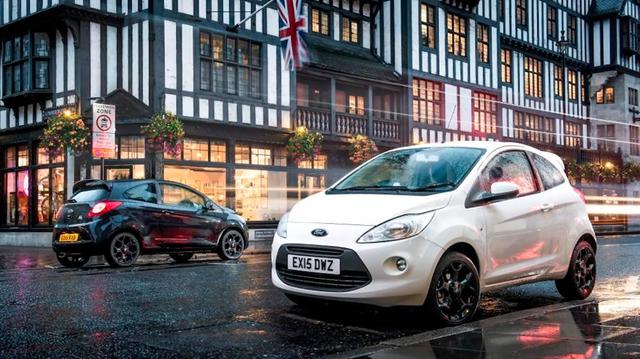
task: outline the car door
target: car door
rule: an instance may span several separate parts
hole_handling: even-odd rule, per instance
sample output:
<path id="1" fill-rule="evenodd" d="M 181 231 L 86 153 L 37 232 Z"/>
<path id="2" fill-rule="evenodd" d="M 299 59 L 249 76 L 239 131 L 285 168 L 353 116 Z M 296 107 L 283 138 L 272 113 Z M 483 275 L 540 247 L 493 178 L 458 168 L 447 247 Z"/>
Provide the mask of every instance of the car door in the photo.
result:
<path id="1" fill-rule="evenodd" d="M 158 203 L 157 187 L 155 182 L 148 182 L 133 186 L 123 191 L 122 198 L 129 201 L 130 214 L 135 220 L 140 229 L 142 237 L 145 239 L 144 247 L 152 247 L 156 238 L 162 236 L 162 229 L 160 228 L 161 218 L 163 214 L 163 209 Z"/>
<path id="2" fill-rule="evenodd" d="M 215 243 L 212 239 L 219 220 L 214 216 L 210 215 L 205 207 L 207 199 L 198 193 L 184 186 L 178 184 L 163 182 L 159 182 L 160 195 L 163 212 L 162 220 L 160 226 L 162 233 L 162 237 L 158 241 L 160 246 L 167 247 L 200 248 L 213 246 Z"/>
<path id="3" fill-rule="evenodd" d="M 485 218 L 487 258 L 484 271 L 485 277 L 485 284 L 490 285 L 532 276 L 542 267 L 543 257 L 547 245 L 541 206 L 540 190 L 529 160 L 525 152 L 517 150 L 510 150 L 496 154 L 481 172 L 476 190 L 489 192 L 493 182 L 511 182 L 518 186 L 519 192 L 518 197 L 489 203 L 483 206 L 482 211 Z"/>

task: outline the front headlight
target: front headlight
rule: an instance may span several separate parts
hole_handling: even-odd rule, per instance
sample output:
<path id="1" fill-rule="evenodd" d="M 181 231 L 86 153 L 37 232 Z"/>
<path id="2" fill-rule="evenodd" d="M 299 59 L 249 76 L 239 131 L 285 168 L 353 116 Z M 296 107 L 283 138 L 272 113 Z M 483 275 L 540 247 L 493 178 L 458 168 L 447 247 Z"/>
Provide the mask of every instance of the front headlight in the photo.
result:
<path id="1" fill-rule="evenodd" d="M 430 222 L 434 215 L 434 211 L 425 213 L 406 215 L 398 217 L 383 223 L 373 228 L 363 235 L 356 241 L 359 243 L 373 243 L 400 240 L 412 237 L 422 232 Z"/>
<path id="2" fill-rule="evenodd" d="M 276 234 L 277 232 L 277 235 L 283 238 L 287 237 L 288 217 L 289 213 L 287 211 L 281 218 L 278 224 Z"/>

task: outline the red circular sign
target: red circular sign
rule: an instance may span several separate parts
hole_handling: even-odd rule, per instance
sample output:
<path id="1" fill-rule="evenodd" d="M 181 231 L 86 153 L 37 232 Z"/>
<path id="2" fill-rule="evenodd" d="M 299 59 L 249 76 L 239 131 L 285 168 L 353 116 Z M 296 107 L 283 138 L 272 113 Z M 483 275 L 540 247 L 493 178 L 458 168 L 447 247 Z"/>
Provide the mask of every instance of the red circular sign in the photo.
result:
<path id="1" fill-rule="evenodd" d="M 106 115 L 101 115 L 96 118 L 96 127 L 102 131 L 106 132 L 110 129 L 112 125 L 112 121 L 110 117 Z"/>

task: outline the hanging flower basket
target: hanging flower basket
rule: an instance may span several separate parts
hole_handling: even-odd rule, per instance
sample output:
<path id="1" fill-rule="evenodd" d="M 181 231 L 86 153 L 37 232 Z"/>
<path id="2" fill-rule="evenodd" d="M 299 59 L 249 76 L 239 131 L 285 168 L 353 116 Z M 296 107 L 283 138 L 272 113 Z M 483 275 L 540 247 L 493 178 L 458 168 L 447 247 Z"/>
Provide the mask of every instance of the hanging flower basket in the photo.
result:
<path id="1" fill-rule="evenodd" d="M 374 141 L 365 135 L 358 134 L 353 136 L 348 140 L 349 144 L 349 158 L 353 164 L 359 165 L 359 164 L 363 163 L 373 157 L 378 153 L 378 149 Z"/>
<path id="2" fill-rule="evenodd" d="M 81 116 L 75 113 L 61 112 L 52 117 L 47 120 L 47 125 L 40 138 L 41 142 L 41 146 L 45 148 L 50 157 L 56 157 L 62 155 L 65 149 L 70 149 L 76 153 L 84 151 L 87 147 L 89 139 L 90 131 L 85 124 Z"/>
<path id="3" fill-rule="evenodd" d="M 320 151 L 323 140 L 323 136 L 318 132 L 310 131 L 305 127 L 298 127 L 288 141 L 286 147 L 289 156 L 297 166 L 302 161 L 312 160 L 317 156 Z"/>
<path id="4" fill-rule="evenodd" d="M 182 149 L 182 142 L 185 134 L 182 121 L 175 115 L 169 112 L 161 113 L 153 116 L 148 124 L 141 127 L 142 132 L 146 137 L 147 141 L 155 151 L 163 151 L 174 157 L 179 155 Z"/>

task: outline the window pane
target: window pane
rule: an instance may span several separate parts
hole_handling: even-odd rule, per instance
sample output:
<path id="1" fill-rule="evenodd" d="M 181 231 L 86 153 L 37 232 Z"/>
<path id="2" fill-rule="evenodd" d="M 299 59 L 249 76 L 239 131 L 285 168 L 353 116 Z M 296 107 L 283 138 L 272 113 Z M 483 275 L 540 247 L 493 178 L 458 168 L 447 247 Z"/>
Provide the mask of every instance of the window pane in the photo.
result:
<path id="1" fill-rule="evenodd" d="M 49 171 L 48 167 L 47 169 L 38 169 L 36 173 L 37 204 L 36 205 L 36 223 L 41 224 L 48 224 L 51 213 L 51 204 L 50 200 L 51 186 L 49 175 Z"/>
<path id="2" fill-rule="evenodd" d="M 252 70 L 251 73 L 251 96 L 254 97 L 260 97 L 261 95 L 261 72 L 258 70 Z"/>
<path id="3" fill-rule="evenodd" d="M 164 205 L 177 207 L 186 209 L 197 210 L 203 207 L 206 200 L 196 193 L 189 190 L 183 187 L 169 184 L 160 184 L 161 198 Z"/>
<path id="4" fill-rule="evenodd" d="M 480 186 L 484 191 L 489 192 L 493 183 L 500 182 L 509 182 L 515 184 L 519 190 L 519 195 L 527 194 L 536 191 L 536 188 L 530 166 L 525 154 L 521 152 L 511 151 L 496 156 L 487 166 L 482 172 L 480 178 Z"/>
<path id="5" fill-rule="evenodd" d="M 261 66 L 261 45 L 259 44 L 254 44 L 256 43 L 252 44 L 252 65 L 257 67 Z"/>
<path id="6" fill-rule="evenodd" d="M 12 42 L 10 41 L 6 41 L 5 40 L 3 49 L 4 53 L 4 62 L 6 63 L 11 61 L 12 59 Z"/>
<path id="7" fill-rule="evenodd" d="M 120 139 L 120 146 L 119 150 L 121 159 L 141 159 L 145 158 L 145 140 L 143 136 L 122 136 Z"/>
<path id="8" fill-rule="evenodd" d="M 235 150 L 235 162 L 237 163 L 246 164 L 250 164 L 250 150 L 249 146 L 243 145 L 236 145 Z"/>
<path id="9" fill-rule="evenodd" d="M 236 60 L 236 39 L 232 38 L 227 38 L 226 46 L 226 60 L 231 61 L 235 62 Z"/>
<path id="10" fill-rule="evenodd" d="M 184 154 L 184 160 L 199 161 L 208 161 L 208 140 L 185 139 L 184 142 L 183 152 Z"/>
<path id="11" fill-rule="evenodd" d="M 28 170 L 18 172 L 17 192 L 18 202 L 18 225 L 28 225 L 29 209 L 29 200 L 30 196 L 29 185 L 29 179 Z"/>
<path id="12" fill-rule="evenodd" d="M 52 183 L 51 188 L 53 192 L 52 194 L 52 198 L 51 215 L 53 216 L 62 205 L 63 207 L 65 200 L 65 189 L 64 176 L 65 172 L 63 167 L 57 167 L 51 169 L 51 177 Z"/>
<path id="13" fill-rule="evenodd" d="M 213 74 L 213 78 L 214 90 L 217 92 L 223 92 L 224 90 L 224 64 L 220 62 L 214 62 Z"/>
<path id="14" fill-rule="evenodd" d="M 243 97 L 248 95 L 249 93 L 249 69 L 244 67 L 240 67 L 238 70 L 238 95 Z"/>
<path id="15" fill-rule="evenodd" d="M 4 84 L 4 95 L 8 95 L 12 93 L 13 86 L 13 76 L 12 72 L 11 67 L 5 67 L 4 69 L 5 73 Z"/>
<path id="16" fill-rule="evenodd" d="M 287 211 L 286 172 L 240 169 L 236 169 L 235 174 L 236 199 L 235 204 L 235 210 L 242 216 L 250 221 L 277 220 Z"/>
<path id="17" fill-rule="evenodd" d="M 15 94 L 22 91 L 21 80 L 21 66 L 22 65 L 18 64 L 13 66 L 14 80 L 13 89 Z"/>
<path id="18" fill-rule="evenodd" d="M 47 89 L 49 82 L 49 72 L 48 61 L 35 61 L 35 88 L 40 89 Z"/>
<path id="19" fill-rule="evenodd" d="M 29 35 L 24 35 L 22 41 L 22 58 L 28 58 L 30 54 L 30 40 Z"/>
<path id="20" fill-rule="evenodd" d="M 30 89 L 30 79 L 29 62 L 27 61 L 22 63 L 22 87 L 25 91 Z"/>
<path id="21" fill-rule="evenodd" d="M 236 67 L 234 66 L 229 66 L 228 64 L 227 69 L 227 92 L 231 94 L 235 94 L 237 93 L 236 74 Z"/>
<path id="22" fill-rule="evenodd" d="M 210 156 L 210 161 L 215 162 L 226 162 L 226 143 L 223 141 L 211 141 Z"/>
<path id="23" fill-rule="evenodd" d="M 207 91 L 211 90 L 211 72 L 212 66 L 210 61 L 206 60 L 201 60 L 200 65 L 200 86 L 201 90 L 205 90 Z"/>
<path id="24" fill-rule="evenodd" d="M 219 35 L 212 35 L 213 49 L 213 55 L 214 59 L 218 60 L 222 60 L 223 56 L 222 57 L 223 51 L 223 37 Z"/>
<path id="25" fill-rule="evenodd" d="M 251 150 L 251 164 L 258 165 L 270 165 L 272 164 L 271 157 L 271 149 L 266 148 L 262 148 L 252 147 Z"/>
<path id="26" fill-rule="evenodd" d="M 245 65 L 249 65 L 249 59 L 250 55 L 249 50 L 249 42 L 245 40 L 238 40 L 238 62 L 241 64 Z"/>
<path id="27" fill-rule="evenodd" d="M 200 33 L 200 55 L 203 56 L 207 57 L 211 57 L 211 48 L 210 35 L 207 33 Z"/>
<path id="28" fill-rule="evenodd" d="M 222 206 L 226 206 L 226 170 L 219 168 L 190 167 L 188 166 L 165 166 L 164 171 L 165 177 L 194 188 L 205 195 L 211 200 Z"/>
<path id="29" fill-rule="evenodd" d="M 14 55 L 13 59 L 15 60 L 19 60 L 21 57 L 22 52 L 21 51 L 21 38 L 18 37 L 14 39 L 13 55 Z"/>
<path id="30" fill-rule="evenodd" d="M 10 224 L 15 224 L 16 199 L 16 172 L 10 172 L 5 174 L 4 178 L 5 190 L 5 208 L 6 212 L 5 223 Z"/>
<path id="31" fill-rule="evenodd" d="M 34 34 L 34 43 L 35 48 L 34 52 L 35 56 L 40 56 L 44 57 L 49 56 L 49 38 L 47 34 L 45 33 L 38 32 Z"/>
<path id="32" fill-rule="evenodd" d="M 29 151 L 27 146 L 23 145 L 18 147 L 18 167 L 24 166 L 28 166 L 29 164 Z"/>
<path id="33" fill-rule="evenodd" d="M 13 147 L 7 147 L 5 150 L 5 167 L 8 168 L 12 168 L 16 167 L 17 162 L 16 161 L 16 147 L 11 146 Z"/>

